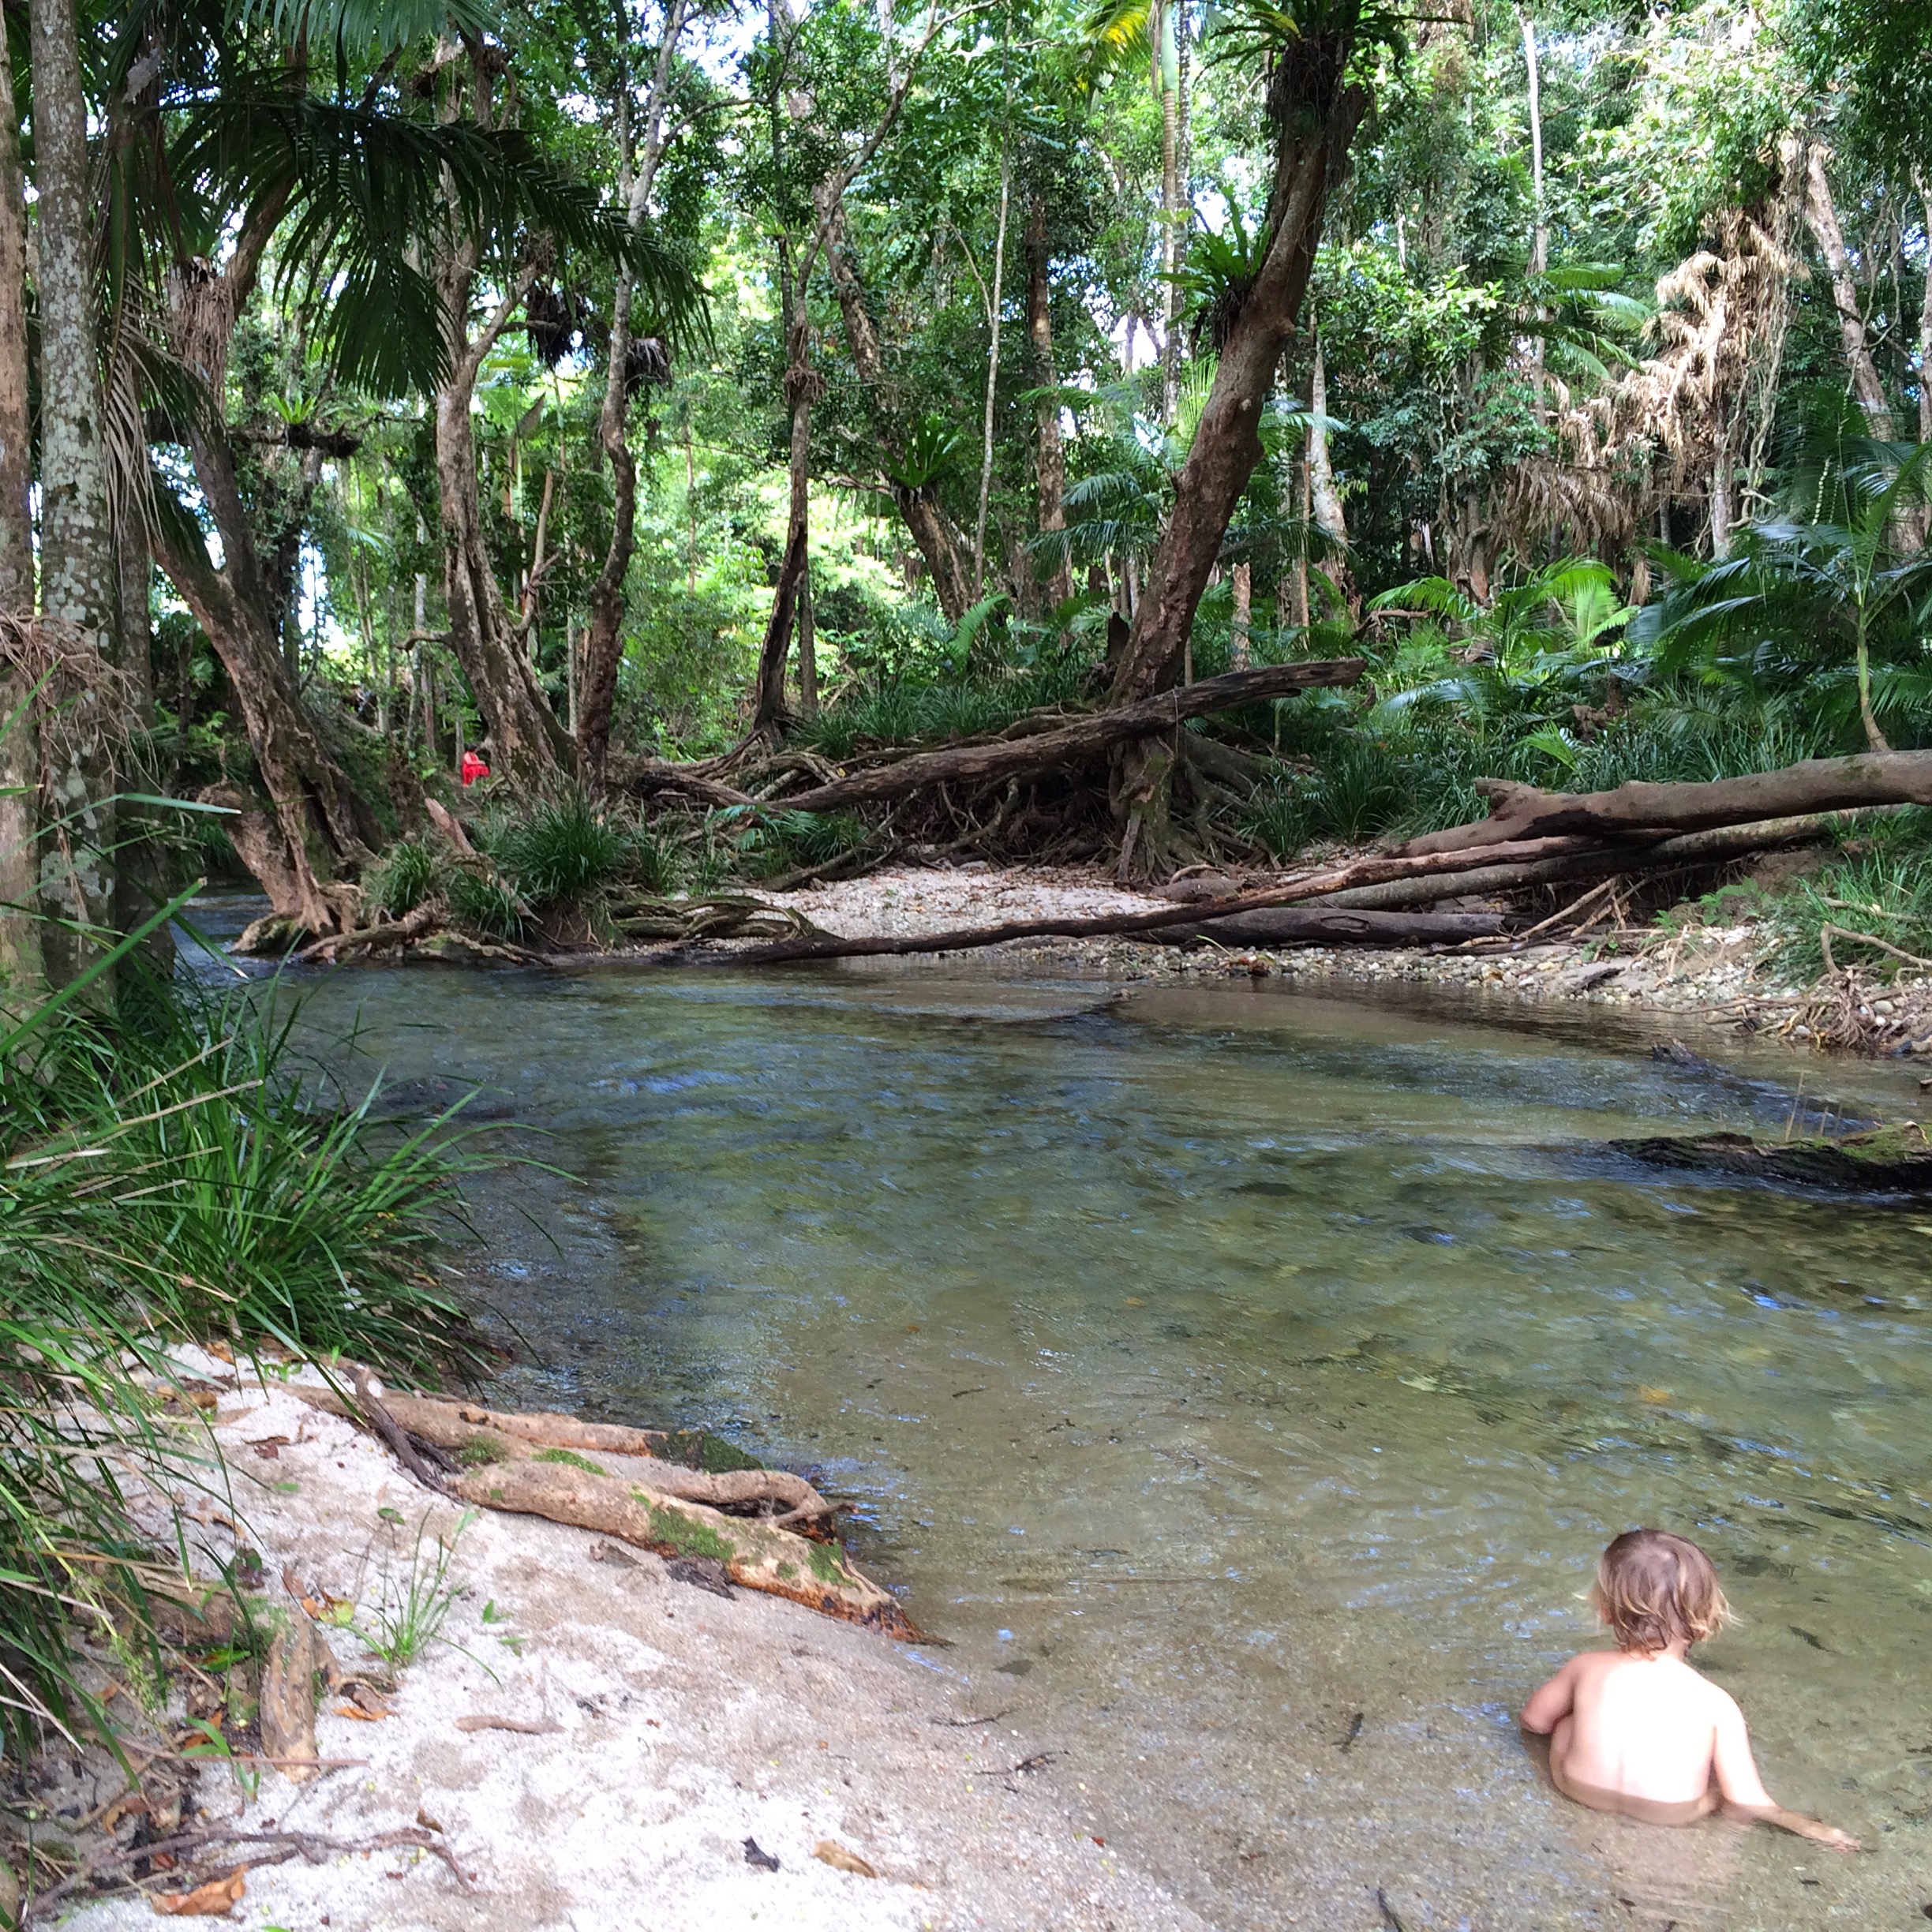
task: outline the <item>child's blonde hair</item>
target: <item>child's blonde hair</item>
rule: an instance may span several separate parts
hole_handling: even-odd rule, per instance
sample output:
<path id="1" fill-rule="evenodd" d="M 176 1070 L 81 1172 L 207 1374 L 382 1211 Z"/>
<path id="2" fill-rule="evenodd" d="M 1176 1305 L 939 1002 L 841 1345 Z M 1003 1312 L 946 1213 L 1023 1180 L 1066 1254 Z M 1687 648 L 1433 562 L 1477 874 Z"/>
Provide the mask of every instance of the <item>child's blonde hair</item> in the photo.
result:
<path id="1" fill-rule="evenodd" d="M 1621 1649 L 1653 1656 L 1679 1640 L 1689 1644 L 1706 1638 L 1731 1620 L 1732 1613 L 1708 1556 L 1692 1542 L 1665 1530 L 1641 1529 L 1625 1533 L 1611 1542 L 1601 1559 L 1589 1598 Z"/>

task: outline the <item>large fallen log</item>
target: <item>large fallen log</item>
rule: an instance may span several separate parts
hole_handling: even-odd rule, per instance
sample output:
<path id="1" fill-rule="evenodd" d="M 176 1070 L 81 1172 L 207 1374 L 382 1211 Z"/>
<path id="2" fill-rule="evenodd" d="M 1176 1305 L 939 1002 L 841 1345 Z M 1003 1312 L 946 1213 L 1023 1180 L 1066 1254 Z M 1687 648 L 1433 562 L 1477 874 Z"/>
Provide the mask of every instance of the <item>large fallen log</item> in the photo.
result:
<path id="1" fill-rule="evenodd" d="M 1390 947 L 1459 942 L 1500 934 L 1504 917 L 1499 912 L 1430 913 L 1332 908 L 1325 904 L 1258 910 L 1192 925 L 1156 930 L 1148 935 L 1151 940 L 1167 944 L 1185 944 L 1204 941 L 1225 946 L 1265 947 L 1343 944 Z"/>
<path id="2" fill-rule="evenodd" d="M 1047 729 L 912 754 L 897 762 L 862 770 L 780 800 L 784 809 L 818 812 L 898 798 L 945 783 L 978 783 L 1020 776 L 1031 776 L 1093 759 L 1118 743 L 1175 727 L 1186 720 L 1316 687 L 1352 685 L 1361 677 L 1366 665 L 1361 657 L 1297 662 L 1233 672 L 1174 688 L 1147 700 L 1091 713 Z"/>
<path id="3" fill-rule="evenodd" d="M 1357 885 L 1466 869 L 1475 854 L 1458 853 L 1415 856 L 1376 856 L 1316 872 L 1261 890 L 1195 903 L 1170 904 L 1142 912 L 1083 918 L 1061 916 L 1020 919 L 992 927 L 953 929 L 923 934 L 821 936 L 781 942 L 717 957 L 730 964 L 761 964 L 973 949 L 1028 938 L 1133 936 L 1316 899 Z M 1591 849 L 1586 841 L 1555 837 L 1492 848 L 1481 856 L 1521 860 L 1559 858 Z"/>
<path id="4" fill-rule="evenodd" d="M 1820 813 L 1717 828 L 1642 844 L 1584 849 L 1571 856 L 1515 863 L 1488 863 L 1466 871 L 1400 879 L 1346 889 L 1321 899 L 1320 904 L 1342 908 L 1388 910 L 1431 904 L 1448 898 L 1504 894 L 1547 884 L 1580 882 L 1624 872 L 1654 871 L 1716 864 L 1752 853 L 1822 843 L 1840 829 L 1840 814 Z M 1496 848 L 1481 856 L 1493 862 L 1502 849 Z"/>
<path id="5" fill-rule="evenodd" d="M 1616 841 L 1654 841 L 1672 835 L 1773 818 L 1895 804 L 1932 804 L 1932 750 L 1806 761 L 1777 770 L 1702 784 L 1632 783 L 1597 793 L 1559 794 L 1501 780 L 1477 780 L 1474 789 L 1493 801 L 1491 814 L 1485 821 L 1421 836 L 1401 848 L 1406 854 L 1417 855 L 1562 835 Z"/>

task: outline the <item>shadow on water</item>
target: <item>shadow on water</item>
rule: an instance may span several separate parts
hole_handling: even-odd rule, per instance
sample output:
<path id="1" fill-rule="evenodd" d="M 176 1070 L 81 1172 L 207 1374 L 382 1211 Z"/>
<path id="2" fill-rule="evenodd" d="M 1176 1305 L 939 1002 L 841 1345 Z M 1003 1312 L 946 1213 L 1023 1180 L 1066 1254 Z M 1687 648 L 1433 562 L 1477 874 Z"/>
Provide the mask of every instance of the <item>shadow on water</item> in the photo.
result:
<path id="1" fill-rule="evenodd" d="M 803 975 L 361 973 L 318 987 L 317 1037 L 357 1027 L 355 1077 L 482 1084 L 510 1096 L 549 1172 L 513 1170 L 478 1201 L 477 1290 L 532 1339 L 539 1357 L 506 1377 L 505 1397 L 622 1417 L 719 1425 L 762 1454 L 814 1467 L 852 1506 L 858 1551 L 952 1646 L 930 1661 L 1054 1760 L 1048 1777 L 1105 1838 L 1222 1926 L 1374 1924 L 1376 1887 L 1409 1927 L 1904 1924 L 1932 1852 L 1932 1738 L 1921 1696 L 1932 1586 L 1923 1420 L 1932 1390 L 1926 1269 L 1932 1215 L 1645 1172 L 1600 1151 L 1619 1133 L 1764 1121 L 1792 1063 L 1744 1053 L 1715 1070 L 1651 1058 L 1664 1033 L 1442 1002 L 1355 1002 L 1236 987 L 1144 990 L 931 970 Z M 1591 1633 L 1578 1596 L 1603 1541 L 1639 1520 L 1685 1529 L 1713 1550 L 1746 1620 L 1708 1650 L 1710 1670 L 1746 1704 L 1773 1789 L 1884 1847 L 1856 1862 L 1717 1823 L 1674 1835 L 1576 1811 L 1539 1784 L 1512 1721 L 1533 1683 Z M 1833 1071 L 1834 1098 L 1896 1114 L 1916 1082 L 1880 1067 Z"/>

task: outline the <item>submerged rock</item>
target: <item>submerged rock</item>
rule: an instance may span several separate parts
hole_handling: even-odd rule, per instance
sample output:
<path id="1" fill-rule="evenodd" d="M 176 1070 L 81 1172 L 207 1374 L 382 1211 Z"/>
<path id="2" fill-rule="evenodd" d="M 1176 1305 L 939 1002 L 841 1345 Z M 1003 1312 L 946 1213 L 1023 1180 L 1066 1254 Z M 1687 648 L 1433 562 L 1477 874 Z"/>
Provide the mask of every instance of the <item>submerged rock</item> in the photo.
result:
<path id="1" fill-rule="evenodd" d="M 1813 1138 L 1769 1143 L 1734 1133 L 1613 1140 L 1612 1149 L 1653 1166 L 1734 1174 L 1783 1184 L 1861 1193 L 1932 1193 L 1932 1144 L 1917 1123 L 1904 1123 L 1832 1139 Z"/>
<path id="2" fill-rule="evenodd" d="M 449 1076 L 434 1076 L 384 1082 L 370 1110 L 370 1118 L 380 1120 L 399 1120 L 434 1117 L 455 1108 L 464 1122 L 509 1119 L 517 1111 L 515 1095 L 502 1088 Z"/>

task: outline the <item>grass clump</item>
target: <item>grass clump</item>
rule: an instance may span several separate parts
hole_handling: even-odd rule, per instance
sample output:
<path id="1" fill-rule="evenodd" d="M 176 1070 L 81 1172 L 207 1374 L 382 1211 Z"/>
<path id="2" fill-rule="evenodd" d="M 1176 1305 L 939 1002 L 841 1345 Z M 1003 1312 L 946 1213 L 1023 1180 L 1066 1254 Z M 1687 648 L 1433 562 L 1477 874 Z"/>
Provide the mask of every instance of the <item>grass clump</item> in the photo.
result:
<path id="1" fill-rule="evenodd" d="M 144 1586 L 163 1572 L 180 1577 L 180 1552 L 159 1548 L 129 1512 L 118 1473 L 132 1466 L 165 1486 L 209 1480 L 208 1445 L 194 1453 L 159 1422 L 143 1378 L 166 1375 L 170 1345 L 215 1340 L 240 1354 L 351 1354 L 405 1380 L 482 1364 L 464 1311 L 438 1286 L 433 1263 L 453 1219 L 450 1181 L 466 1166 L 456 1138 L 439 1127 L 401 1137 L 367 1121 L 365 1106 L 325 1114 L 305 1103 L 290 1011 L 254 990 L 212 1001 L 149 977 L 124 953 L 118 1005 L 103 1013 L 45 1002 L 0 1039 L 0 1372 L 8 1397 L 0 1406 L 0 1739 L 23 1757 L 49 1732 L 110 1736 L 109 1717 L 85 1690 L 76 1642 L 84 1630 L 110 1648 L 122 1674 L 141 1677 L 155 1651 Z"/>
<path id="2" fill-rule="evenodd" d="M 1932 813 L 1915 811 L 1889 823 L 1879 833 L 1848 848 L 1811 878 L 1799 879 L 1769 902 L 1767 909 L 1778 938 L 1772 963 L 1781 973 L 1799 983 L 1810 981 L 1825 970 L 1824 927 L 1830 926 L 1832 957 L 1840 968 L 1855 964 L 1889 979 L 1912 967 L 1884 949 L 1889 946 L 1920 961 L 1932 957 Z"/>
<path id="3" fill-rule="evenodd" d="M 583 793 L 573 792 L 556 799 L 541 800 L 515 816 L 497 821 L 484 829 L 485 849 L 519 896 L 540 912 L 555 908 L 581 908 L 618 878 L 624 866 L 627 841 L 617 826 L 596 809 Z"/>
<path id="4" fill-rule="evenodd" d="M 437 862 L 434 853 L 421 842 L 405 839 L 389 847 L 370 868 L 364 882 L 365 896 L 370 905 L 397 919 L 424 903 L 436 888 Z"/>
<path id="5" fill-rule="evenodd" d="M 513 942 L 522 936 L 527 918 L 527 907 L 513 889 L 494 873 L 466 867 L 452 871 L 445 892 L 451 919 L 461 928 L 488 940 Z"/>

